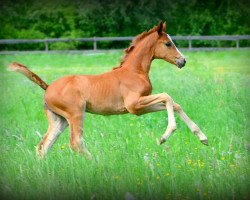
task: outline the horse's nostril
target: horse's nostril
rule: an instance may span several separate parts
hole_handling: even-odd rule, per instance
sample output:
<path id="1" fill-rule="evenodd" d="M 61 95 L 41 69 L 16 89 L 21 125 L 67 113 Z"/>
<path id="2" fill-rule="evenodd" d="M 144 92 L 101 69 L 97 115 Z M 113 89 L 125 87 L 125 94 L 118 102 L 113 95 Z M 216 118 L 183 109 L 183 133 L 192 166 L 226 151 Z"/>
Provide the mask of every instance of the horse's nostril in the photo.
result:
<path id="1" fill-rule="evenodd" d="M 184 57 L 180 57 L 176 59 L 176 65 L 180 68 L 184 67 L 186 63 L 186 59 Z"/>

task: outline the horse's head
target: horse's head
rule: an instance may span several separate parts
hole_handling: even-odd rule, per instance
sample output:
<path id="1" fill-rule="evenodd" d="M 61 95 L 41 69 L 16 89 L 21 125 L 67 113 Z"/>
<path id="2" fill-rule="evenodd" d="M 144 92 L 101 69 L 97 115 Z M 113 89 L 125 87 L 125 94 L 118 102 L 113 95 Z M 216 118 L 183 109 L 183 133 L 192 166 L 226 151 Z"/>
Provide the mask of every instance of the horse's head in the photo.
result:
<path id="1" fill-rule="evenodd" d="M 186 62 L 185 58 L 176 47 L 175 45 L 168 34 L 166 32 L 166 22 L 162 23 L 161 21 L 158 25 L 156 30 L 157 30 L 159 37 L 156 44 L 154 53 L 154 57 L 157 58 L 162 59 L 179 67 L 180 68 L 184 67 Z"/>

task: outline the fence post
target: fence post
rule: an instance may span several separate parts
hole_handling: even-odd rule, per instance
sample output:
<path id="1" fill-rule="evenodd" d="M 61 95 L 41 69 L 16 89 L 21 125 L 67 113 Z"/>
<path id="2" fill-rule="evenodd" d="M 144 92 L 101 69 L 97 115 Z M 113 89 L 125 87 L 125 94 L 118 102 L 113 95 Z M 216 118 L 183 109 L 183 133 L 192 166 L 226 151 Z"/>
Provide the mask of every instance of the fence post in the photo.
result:
<path id="1" fill-rule="evenodd" d="M 187 40 L 189 41 L 189 46 L 188 47 L 190 51 L 192 48 L 192 40 L 191 39 Z"/>
<path id="2" fill-rule="evenodd" d="M 97 44 L 96 37 L 93 37 L 93 50 L 96 51 L 97 49 Z"/>
<path id="3" fill-rule="evenodd" d="M 49 45 L 47 39 L 45 42 L 45 51 L 48 51 L 49 49 Z"/>
<path id="4" fill-rule="evenodd" d="M 237 39 L 236 42 L 236 47 L 238 50 L 239 46 L 239 39 Z"/>

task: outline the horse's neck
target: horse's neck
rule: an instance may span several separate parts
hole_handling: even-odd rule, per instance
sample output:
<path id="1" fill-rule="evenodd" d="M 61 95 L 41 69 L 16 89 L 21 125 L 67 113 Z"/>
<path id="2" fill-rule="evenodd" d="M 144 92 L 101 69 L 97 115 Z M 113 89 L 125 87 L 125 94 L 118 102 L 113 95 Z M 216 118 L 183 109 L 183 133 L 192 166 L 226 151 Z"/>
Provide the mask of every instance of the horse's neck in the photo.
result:
<path id="1" fill-rule="evenodd" d="M 123 67 L 131 71 L 137 72 L 144 73 L 148 75 L 150 69 L 151 63 L 153 59 L 153 48 L 154 42 L 153 44 L 151 40 L 150 42 L 150 38 L 149 38 L 144 41 L 143 41 L 135 47 L 124 62 L 123 65 Z"/>

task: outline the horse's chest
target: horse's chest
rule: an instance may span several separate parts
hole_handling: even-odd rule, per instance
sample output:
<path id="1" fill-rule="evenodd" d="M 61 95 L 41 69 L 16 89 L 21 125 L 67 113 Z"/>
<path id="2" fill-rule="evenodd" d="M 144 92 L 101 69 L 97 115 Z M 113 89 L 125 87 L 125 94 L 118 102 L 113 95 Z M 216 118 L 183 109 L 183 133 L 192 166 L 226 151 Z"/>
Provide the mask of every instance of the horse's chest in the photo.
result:
<path id="1" fill-rule="evenodd" d="M 147 96 L 151 94 L 152 92 L 152 86 L 150 81 L 149 81 L 145 83 L 144 83 L 141 89 L 141 92 L 142 96 Z"/>

